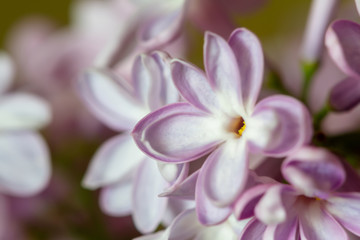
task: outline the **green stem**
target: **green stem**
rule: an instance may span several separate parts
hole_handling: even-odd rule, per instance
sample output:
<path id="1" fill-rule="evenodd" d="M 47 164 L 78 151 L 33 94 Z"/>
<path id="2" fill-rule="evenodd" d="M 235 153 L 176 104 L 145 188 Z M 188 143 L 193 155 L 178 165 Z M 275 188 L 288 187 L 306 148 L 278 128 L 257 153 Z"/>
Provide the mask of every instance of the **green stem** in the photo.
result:
<path id="1" fill-rule="evenodd" d="M 330 108 L 329 104 L 325 104 L 323 108 L 315 114 L 314 113 L 313 119 L 314 129 L 315 131 L 319 131 L 321 127 L 321 124 L 323 120 L 328 114 L 330 111 L 331 113 L 331 106 Z"/>
<path id="2" fill-rule="evenodd" d="M 304 62 L 303 64 L 302 62 L 303 81 L 303 85 L 301 94 L 300 99 L 302 102 L 306 104 L 307 102 L 308 97 L 309 89 L 311 85 L 313 77 L 317 70 L 319 65 L 317 62 L 313 63 L 308 63 Z"/>

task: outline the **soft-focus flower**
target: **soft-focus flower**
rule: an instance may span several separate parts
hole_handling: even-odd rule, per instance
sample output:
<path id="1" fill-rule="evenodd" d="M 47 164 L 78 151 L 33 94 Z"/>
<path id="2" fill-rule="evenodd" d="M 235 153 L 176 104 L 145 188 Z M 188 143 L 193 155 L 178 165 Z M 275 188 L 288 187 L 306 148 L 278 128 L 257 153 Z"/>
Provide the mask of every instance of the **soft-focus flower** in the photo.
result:
<path id="1" fill-rule="evenodd" d="M 165 220 L 166 216 L 167 206 L 172 207 L 171 199 L 157 197 L 171 184 L 182 179 L 187 175 L 188 165 L 163 164 L 149 158 L 138 149 L 130 134 L 137 121 L 150 112 L 166 104 L 179 101 L 179 95 L 171 80 L 171 76 L 168 55 L 161 52 L 156 52 L 149 55 L 141 55 L 135 60 L 133 68 L 132 86 L 127 81 L 110 72 L 95 70 L 89 70 L 81 80 L 79 88 L 81 96 L 89 108 L 101 121 L 114 130 L 124 132 L 107 141 L 98 151 L 94 157 L 84 179 L 83 185 L 91 189 L 102 187 L 100 199 L 100 204 L 104 212 L 116 216 L 123 216 L 132 214 L 137 229 L 143 233 L 153 232 L 161 221 L 169 222 L 173 219 Z M 174 202 L 180 210 L 179 203 Z"/>
<path id="2" fill-rule="evenodd" d="M 232 34 L 228 42 L 217 35 L 212 33 L 206 33 L 204 49 L 204 56 L 206 75 L 196 67 L 180 60 L 173 60 L 172 65 L 172 73 L 175 84 L 181 94 L 188 102 L 171 104 L 160 109 L 148 115 L 137 124 L 133 132 L 136 143 L 147 155 L 165 162 L 174 163 L 180 163 L 192 161 L 207 154 L 211 153 L 200 170 L 197 186 L 197 191 L 203 191 L 202 197 L 197 197 L 197 210 L 200 216 L 200 221 L 204 224 L 214 224 L 221 221 L 227 216 L 233 202 L 242 191 L 248 175 L 248 151 L 261 153 L 272 156 L 284 156 L 309 141 L 312 131 L 308 112 L 300 102 L 293 98 L 279 95 L 267 98 L 255 105 L 262 84 L 263 64 L 263 56 L 259 41 L 252 33 L 245 29 L 237 29 Z M 202 206 L 215 207 L 221 209 L 222 214 L 218 215 Z M 206 205 L 204 201 L 211 203 Z"/>
<path id="3" fill-rule="evenodd" d="M 241 239 L 259 239 L 262 235 L 264 239 L 348 239 L 348 236 L 344 228 L 359 236 L 360 234 L 360 229 L 358 225 L 360 213 L 359 200 L 360 202 L 360 193 L 354 192 L 336 192 L 344 182 L 346 178 L 345 172 L 339 160 L 336 156 L 324 149 L 312 147 L 304 147 L 286 159 L 282 166 L 282 172 L 285 179 L 292 185 L 280 184 L 274 184 L 260 185 L 244 193 L 243 196 L 247 196 L 248 199 L 239 199 L 234 209 L 239 208 L 237 215 L 238 219 L 242 219 L 242 209 L 252 212 L 256 217 L 246 227 L 242 235 Z M 247 203 L 251 204 L 252 208 L 241 208 Z"/>
<path id="4" fill-rule="evenodd" d="M 1 52 L 0 55 L 0 166 L 0 193 L 13 196 L 21 197 L 32 196 L 42 190 L 47 184 L 50 178 L 50 169 L 49 154 L 45 143 L 40 135 L 34 131 L 48 124 L 50 120 L 50 110 L 48 104 L 41 99 L 35 96 L 25 92 L 7 93 L 6 92 L 10 85 L 14 74 L 14 66 L 11 60 L 7 54 Z M 7 211 L 1 211 L 2 225 L 5 225 Z M 1 231 L 6 231 L 5 227 Z"/>

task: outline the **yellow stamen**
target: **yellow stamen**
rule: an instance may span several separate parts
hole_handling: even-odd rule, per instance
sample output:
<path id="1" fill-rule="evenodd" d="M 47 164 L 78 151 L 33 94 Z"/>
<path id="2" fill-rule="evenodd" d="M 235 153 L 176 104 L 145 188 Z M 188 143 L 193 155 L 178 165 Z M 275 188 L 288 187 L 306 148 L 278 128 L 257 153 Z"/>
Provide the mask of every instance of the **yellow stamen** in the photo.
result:
<path id="1" fill-rule="evenodd" d="M 241 137 L 243 133 L 246 128 L 246 125 L 244 120 L 243 122 L 243 126 L 238 130 L 238 133 Z"/>
<path id="2" fill-rule="evenodd" d="M 320 201 L 321 199 L 319 197 L 315 197 L 315 200 Z"/>

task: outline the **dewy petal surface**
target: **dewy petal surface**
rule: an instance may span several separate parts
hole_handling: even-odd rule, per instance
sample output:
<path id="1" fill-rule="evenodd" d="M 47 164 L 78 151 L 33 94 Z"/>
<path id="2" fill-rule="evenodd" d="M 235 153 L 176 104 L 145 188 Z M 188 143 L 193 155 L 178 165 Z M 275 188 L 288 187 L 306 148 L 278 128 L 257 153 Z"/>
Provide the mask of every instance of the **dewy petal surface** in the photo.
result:
<path id="1" fill-rule="evenodd" d="M 203 186 L 205 193 L 214 204 L 221 207 L 227 206 L 235 200 L 244 189 L 248 176 L 248 153 L 246 141 L 240 138 L 229 140 L 223 144 L 210 155 L 205 162 L 200 173 L 204 179 Z"/>
<path id="2" fill-rule="evenodd" d="M 247 126 L 251 127 L 252 136 L 249 140 L 254 151 L 254 148 L 267 155 L 274 156 L 284 156 L 297 149 L 309 142 L 312 136 L 312 128 L 310 114 L 303 104 L 294 98 L 282 95 L 275 95 L 264 99 L 256 105 L 252 118 L 256 119 L 256 125 L 249 122 L 254 119 L 249 119 Z M 266 145 L 258 145 L 256 137 L 261 135 L 266 136 L 270 141 L 266 142 Z M 271 126 L 267 129 L 263 127 L 259 128 L 262 132 L 256 131 L 257 125 Z M 272 113 L 273 117 L 268 119 L 269 114 L 262 114 L 264 113 Z M 271 125 L 271 121 L 275 121 L 275 126 Z M 248 136 L 249 134 L 245 132 L 244 134 Z M 245 130 L 249 131 L 250 129 Z"/>
<path id="3" fill-rule="evenodd" d="M 350 76 L 357 78 L 360 77 L 360 38 L 360 25 L 354 22 L 347 20 L 338 20 L 333 23 L 329 28 L 326 34 L 326 40 L 325 42 L 328 49 L 329 53 L 333 60 L 338 66 L 341 70 Z"/>
<path id="4" fill-rule="evenodd" d="M 213 33 L 208 32 L 205 34 L 204 55 L 204 60 L 206 72 L 210 83 L 216 94 L 222 110 L 232 116 L 244 116 L 244 109 L 242 99 L 242 92 L 241 88 L 240 75 L 235 56 L 232 50 L 226 41 L 219 36 Z"/>
<path id="5" fill-rule="evenodd" d="M 20 130 L 37 129 L 42 127 L 49 123 L 51 118 L 51 112 L 50 107 L 47 102 L 37 96 L 26 93 L 11 93 L 13 94 L 4 95 L 0 97 L 0 130 Z"/>
<path id="6" fill-rule="evenodd" d="M 229 39 L 229 44 L 232 49 L 235 56 L 240 74 L 242 96 L 242 100 L 247 113 L 250 115 L 257 100 L 259 92 L 261 88 L 263 80 L 264 60 L 262 49 L 261 45 L 257 37 L 252 33 L 246 29 L 241 28 L 235 30 L 231 35 Z"/>
<path id="7" fill-rule="evenodd" d="M 133 91 L 129 85 L 125 80 L 121 80 L 112 74 L 100 70 L 92 69 L 87 72 L 84 77 L 80 79 L 78 89 L 79 87 L 80 95 L 84 100 L 88 107 L 94 114 L 94 115 L 111 128 L 117 131 L 129 130 L 132 129 L 136 122 L 148 113 L 149 110 L 141 106 L 139 101 L 132 96 Z"/>
<path id="8" fill-rule="evenodd" d="M 332 197 L 327 200 L 326 209 L 328 211 L 347 229 L 352 232 L 358 236 L 360 236 L 360 228 L 359 224 L 360 220 L 360 193 L 354 193 L 339 193 Z"/>
<path id="9" fill-rule="evenodd" d="M 210 113 L 219 111 L 220 106 L 216 95 L 214 91 L 211 87 L 205 75 L 201 70 L 194 66 L 190 64 L 180 60 L 172 60 L 172 73 L 174 82 L 180 93 L 186 100 L 194 106 L 206 112 Z"/>
<path id="10" fill-rule="evenodd" d="M 49 180 L 51 171 L 50 166 L 49 155 L 46 144 L 38 134 L 26 131 L 18 131 L 14 132 L 1 132 L 0 137 L 0 157 L 1 161 L 0 176 L 1 181 L 0 184 L 0 192 L 17 196 L 28 196 L 36 194 L 45 187 Z"/>
<path id="11" fill-rule="evenodd" d="M 88 188 L 93 189 L 109 184 L 114 183 L 124 177 L 125 177 L 131 173 L 131 171 L 138 167 L 142 160 L 146 157 L 137 147 L 133 140 L 129 134 L 125 132 L 106 141 L 96 153 L 94 157 L 91 161 L 91 163 L 83 181 L 83 185 Z"/>
<path id="12" fill-rule="evenodd" d="M 138 170 L 136 174 L 136 179 L 134 183 L 133 196 L 133 217 L 135 225 L 138 230 L 143 233 L 149 233 L 155 230 L 161 220 L 166 208 L 168 199 L 166 198 L 161 198 L 158 196 L 163 190 L 167 186 L 167 182 L 163 178 L 159 172 L 156 162 L 152 159 L 146 158 L 141 165 Z"/>
<path id="13" fill-rule="evenodd" d="M 156 111 L 151 113 L 141 120 L 136 126 L 133 132 L 134 139 L 139 147 L 148 155 L 154 158 L 167 162 L 184 162 L 194 160 L 208 153 L 212 150 L 220 143 L 226 139 L 227 133 L 224 131 L 222 123 L 216 119 L 195 108 L 187 103 L 175 103 L 164 107 Z"/>

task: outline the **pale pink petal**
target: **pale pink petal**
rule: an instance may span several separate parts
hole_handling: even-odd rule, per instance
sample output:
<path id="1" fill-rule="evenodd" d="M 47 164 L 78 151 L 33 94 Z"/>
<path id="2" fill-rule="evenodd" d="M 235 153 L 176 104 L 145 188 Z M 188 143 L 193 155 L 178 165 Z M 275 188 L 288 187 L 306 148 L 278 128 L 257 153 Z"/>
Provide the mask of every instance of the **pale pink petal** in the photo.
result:
<path id="1" fill-rule="evenodd" d="M 243 28 L 239 28 L 234 31 L 231 35 L 229 39 L 229 44 L 233 51 L 235 56 L 240 74 L 243 103 L 246 110 L 249 115 L 251 114 L 257 100 L 262 84 L 263 80 L 264 62 L 264 58 L 261 45 L 257 37 L 251 32 Z"/>
<path id="2" fill-rule="evenodd" d="M 204 185 L 200 186 L 200 187 L 204 188 L 205 193 L 214 204 L 220 207 L 230 206 L 244 189 L 248 176 L 248 152 L 246 143 L 247 142 L 240 138 L 240 139 L 229 140 L 213 152 L 207 159 L 204 164 L 200 173 L 201 177 L 199 178 L 204 178 Z"/>
<path id="3" fill-rule="evenodd" d="M 175 185 L 184 180 L 188 175 L 189 167 L 189 163 L 179 164 L 167 163 L 161 162 L 157 162 L 159 171 L 160 173 L 166 181 L 172 185 Z"/>
<path id="4" fill-rule="evenodd" d="M 162 221 L 161 223 L 165 226 L 170 226 L 174 219 L 180 214 L 184 211 L 190 209 L 194 209 L 195 207 L 195 201 L 193 200 L 186 200 L 178 198 L 170 198 L 172 197 L 168 198 L 168 204 L 165 212 L 163 215 Z"/>
<path id="5" fill-rule="evenodd" d="M 201 230 L 204 228 L 199 222 L 196 215 L 196 211 L 194 209 L 190 209 L 183 212 L 179 215 L 178 216 L 169 227 L 169 238 L 167 239 L 175 240 L 194 239 L 195 235 Z"/>
<path id="6" fill-rule="evenodd" d="M 151 113 L 141 120 L 135 127 L 133 131 L 133 136 L 139 148 L 151 157 L 167 162 L 182 162 L 191 161 L 200 157 L 210 152 L 220 143 L 226 138 L 226 134 L 221 123 L 203 112 L 198 110 L 187 103 L 176 103 L 164 107 L 156 111 Z"/>
<path id="7" fill-rule="evenodd" d="M 332 197 L 327 200 L 326 209 L 331 214 L 347 229 L 358 236 L 360 236 L 360 224 L 359 226 L 360 218 L 360 193 L 339 193 Z"/>
<path id="8" fill-rule="evenodd" d="M 328 49 L 329 53 L 333 60 L 338 66 L 341 70 L 350 76 L 357 78 L 360 78 L 360 63 L 359 59 L 360 53 L 360 42 L 358 41 L 360 38 L 360 25 L 354 22 L 347 20 L 338 20 L 331 24 L 326 34 L 326 40 L 325 42 Z"/>
<path id="9" fill-rule="evenodd" d="M 127 178 L 113 184 L 107 186 L 102 189 L 100 195 L 100 206 L 103 212 L 109 215 L 114 216 L 126 216 L 131 214 L 132 210 L 132 195 L 133 189 L 132 177 Z"/>
<path id="10" fill-rule="evenodd" d="M 304 208 L 299 210 L 299 213 L 301 213 L 299 220 L 300 222 L 300 233 L 301 239 L 321 240 L 330 239 L 336 239 L 347 240 L 348 236 L 342 227 L 333 217 L 323 210 L 319 201 L 311 201 L 313 202 L 308 202 Z"/>
<path id="11" fill-rule="evenodd" d="M 360 80 L 355 78 L 353 78 L 349 77 L 341 81 L 333 87 L 330 93 L 329 102 L 332 109 L 336 111 L 346 111 L 350 110 L 358 105 L 360 101 Z"/>
<path id="12" fill-rule="evenodd" d="M 255 218 L 253 218 L 246 226 L 241 236 L 240 235 L 240 240 L 257 240 L 262 239 L 264 232 L 266 228 L 266 225 L 262 223 Z"/>
<path id="13" fill-rule="evenodd" d="M 244 109 L 242 101 L 242 91 L 241 87 L 240 74 L 235 56 L 233 51 L 225 40 L 219 36 L 213 33 L 208 32 L 205 34 L 204 55 L 204 60 L 206 72 L 211 85 L 218 97 L 222 110 L 227 113 L 233 116 L 244 116 Z"/>
<path id="14" fill-rule="evenodd" d="M 79 93 L 83 99 L 88 108 L 92 111 L 95 116 L 112 129 L 119 131 L 132 129 L 136 122 L 148 113 L 148 110 L 137 100 L 133 96 L 133 91 L 125 80 L 121 80 L 113 74 L 99 70 L 91 69 L 80 79 L 78 87 Z"/>
<path id="15" fill-rule="evenodd" d="M 195 199 L 195 188 L 199 173 L 200 169 L 188 177 L 182 182 L 168 189 L 159 196 L 164 197 L 177 197 L 177 198 L 193 200 Z"/>
<path id="16" fill-rule="evenodd" d="M 143 233 L 149 233 L 155 230 L 161 221 L 167 205 L 167 199 L 158 196 L 163 190 L 167 186 L 167 182 L 163 178 L 159 172 L 155 160 L 148 158 L 146 158 L 141 165 L 136 173 L 136 177 L 134 185 L 133 194 L 133 217 L 135 225 L 138 230 Z"/>
<path id="17" fill-rule="evenodd" d="M 4 52 L 0 52 L 0 94 L 6 91 L 10 86 L 13 80 L 15 72 L 15 68 L 14 64 L 12 60 L 8 54 Z"/>
<path id="18" fill-rule="evenodd" d="M 291 184 L 305 195 L 309 197 L 313 197 L 317 196 L 322 198 L 327 196 L 329 191 L 339 188 L 345 182 L 346 174 L 338 157 L 325 149 L 312 147 L 303 147 L 298 151 L 291 155 L 283 162 L 282 171 L 284 178 Z"/>
<path id="19" fill-rule="evenodd" d="M 41 98 L 31 94 L 18 92 L 6 95 L 0 96 L 0 130 L 17 130 L 38 129 L 45 126 L 50 122 L 51 118 L 51 110 L 49 105 L 46 101 Z"/>
<path id="20" fill-rule="evenodd" d="M 172 73 L 175 85 L 179 90 L 180 94 L 190 103 L 194 106 L 200 109 L 209 113 L 219 111 L 219 104 L 216 95 L 214 91 L 211 87 L 205 75 L 201 70 L 194 66 L 190 64 L 180 60 L 172 60 Z"/>
<path id="21" fill-rule="evenodd" d="M 44 140 L 36 133 L 24 131 L 8 132 L 3 131 L 0 135 L 0 157 L 1 161 L 0 176 L 0 192 L 16 196 L 28 196 L 33 195 L 44 189 L 50 178 L 51 170 L 48 150 Z"/>
<path id="22" fill-rule="evenodd" d="M 285 156 L 301 147 L 309 142 L 312 136 L 312 127 L 310 115 L 308 111 L 302 103 L 294 98 L 282 95 L 274 95 L 263 100 L 256 105 L 254 113 L 246 123 L 246 128 L 244 134 L 249 140 L 250 149 L 255 152 L 259 151 L 267 155 L 280 157 L 281 156 Z"/>
<path id="23" fill-rule="evenodd" d="M 168 238 L 169 232 L 167 231 L 158 231 L 158 232 L 151 234 L 145 235 L 138 237 L 137 237 L 132 240 L 168 240 Z"/>
<path id="24" fill-rule="evenodd" d="M 125 132 L 125 133 L 114 137 L 105 142 L 96 153 L 90 164 L 83 181 L 83 185 L 89 189 L 93 189 L 113 183 L 118 181 L 130 174 L 133 170 L 137 168 L 141 162 L 146 157 L 137 147 L 133 140 L 129 134 Z"/>

